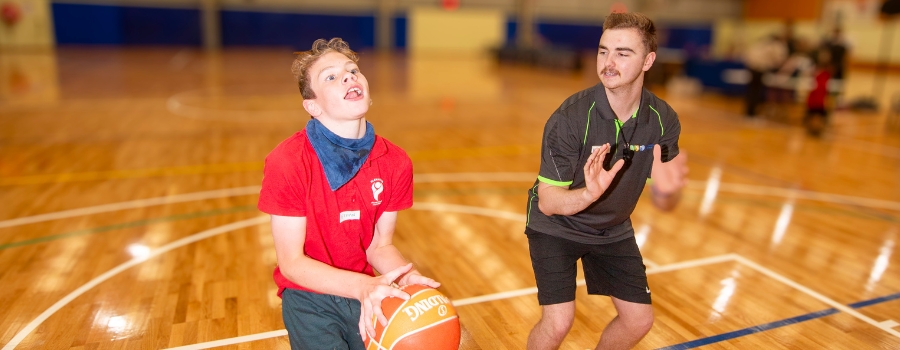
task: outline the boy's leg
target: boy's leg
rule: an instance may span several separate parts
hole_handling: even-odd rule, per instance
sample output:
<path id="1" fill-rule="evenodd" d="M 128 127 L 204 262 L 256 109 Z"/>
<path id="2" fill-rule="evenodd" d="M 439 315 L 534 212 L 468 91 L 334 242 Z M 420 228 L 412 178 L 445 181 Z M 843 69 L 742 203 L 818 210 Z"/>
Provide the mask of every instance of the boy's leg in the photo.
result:
<path id="1" fill-rule="evenodd" d="M 284 324 L 288 332 L 290 343 L 292 349 L 338 349 L 342 350 L 359 349 L 364 349 L 365 345 L 358 331 L 358 324 L 360 312 L 359 302 L 355 300 L 331 295 L 320 294 L 290 289 L 286 289 L 282 295 L 282 307 Z"/>

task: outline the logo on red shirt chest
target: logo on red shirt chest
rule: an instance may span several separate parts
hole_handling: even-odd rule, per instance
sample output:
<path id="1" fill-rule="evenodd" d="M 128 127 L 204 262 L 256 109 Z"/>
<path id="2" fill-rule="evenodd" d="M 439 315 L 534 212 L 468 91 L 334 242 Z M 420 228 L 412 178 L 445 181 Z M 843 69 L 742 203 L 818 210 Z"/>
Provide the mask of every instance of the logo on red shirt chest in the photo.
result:
<path id="1" fill-rule="evenodd" d="M 382 202 L 380 196 L 384 189 L 384 184 L 381 178 L 375 178 L 370 181 L 374 201 L 371 201 L 372 205 L 380 205 Z"/>

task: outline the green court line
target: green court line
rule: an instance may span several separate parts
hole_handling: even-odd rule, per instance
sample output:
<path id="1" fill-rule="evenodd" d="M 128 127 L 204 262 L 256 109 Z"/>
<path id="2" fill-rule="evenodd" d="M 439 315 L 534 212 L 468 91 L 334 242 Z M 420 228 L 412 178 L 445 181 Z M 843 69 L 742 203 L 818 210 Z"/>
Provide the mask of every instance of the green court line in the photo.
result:
<path id="1" fill-rule="evenodd" d="M 47 242 L 76 236 L 106 232 L 110 231 L 144 226 L 156 223 L 168 222 L 242 212 L 257 211 L 256 205 L 246 205 L 222 209 L 174 215 L 165 217 L 141 220 L 98 227 L 78 230 L 70 232 L 0 245 L 0 250 Z M 525 196 L 527 188 L 493 188 L 442 189 L 414 190 L 414 196 L 431 195 L 446 195 L 444 196 L 483 194 L 518 195 Z M 857 218 L 893 222 L 900 222 L 900 218 L 889 214 L 878 212 L 862 212 L 839 208 L 826 208 L 815 205 L 795 205 L 795 210 L 804 210 L 814 212 L 842 214 Z M 780 203 L 755 199 L 739 198 L 730 198 L 726 196 L 720 196 L 717 201 L 739 202 L 755 206 L 774 208 L 780 207 Z M 683 194 L 682 202 L 688 199 L 694 200 L 700 197 L 688 192 Z"/>
<path id="2" fill-rule="evenodd" d="M 39 174 L 5 177 L 0 177 L 0 187 L 35 185 L 51 183 L 64 183 L 94 181 L 119 180 L 141 178 L 183 176 L 190 175 L 227 174 L 243 172 L 257 172 L 261 177 L 263 169 L 264 161 L 254 162 L 216 164 L 205 164 L 190 166 L 136 169 L 123 169 L 102 171 L 47 174 Z M 413 162 L 509 156 L 519 156 L 539 154 L 540 144 L 525 144 L 467 148 L 432 149 L 417 151 L 407 151 Z"/>
<path id="3" fill-rule="evenodd" d="M 524 202 L 528 188 L 520 187 L 470 187 L 466 188 L 414 189 L 414 197 L 437 195 L 446 196 L 500 195 L 508 196 L 512 195 L 517 196 L 521 195 Z M 868 220 L 892 222 L 893 223 L 900 222 L 900 217 L 886 213 L 872 210 L 863 211 L 840 207 L 848 205 L 832 203 L 840 206 L 835 208 L 830 208 L 820 204 L 812 203 L 795 203 L 795 211 L 815 212 L 827 214 L 844 215 L 854 218 Z M 720 202 L 739 203 L 750 206 L 770 208 L 776 210 L 783 206 L 783 201 L 777 201 L 749 198 L 740 198 L 723 194 L 716 199 Z M 688 200 L 697 201 L 702 200 L 702 195 L 691 191 L 684 191 L 682 195 L 682 204 Z M 644 191 L 642 197 L 650 196 L 649 189 Z"/>
<path id="4" fill-rule="evenodd" d="M 9 243 L 0 245 L 0 250 L 47 242 L 67 238 L 83 235 L 107 232 L 110 231 L 138 227 L 158 223 L 183 220 L 227 214 L 242 212 L 257 211 L 256 205 L 247 205 L 221 209 L 181 214 L 158 218 L 148 219 L 135 221 L 79 230 L 27 240 Z"/>
<path id="5" fill-rule="evenodd" d="M 99 181 L 115 179 L 125 179 L 190 175 L 215 174 L 245 172 L 256 171 L 262 173 L 264 162 L 249 162 L 247 163 L 208 164 L 193 166 L 139 169 L 127 169 L 74 173 L 40 174 L 9 177 L 0 177 L 0 186 L 19 186 L 52 183 L 64 183 L 90 181 Z"/>
<path id="6" fill-rule="evenodd" d="M 514 188 L 483 188 L 453 189 L 449 188 L 441 189 L 414 190 L 414 195 L 415 197 L 440 195 L 441 196 L 468 196 L 484 194 L 485 195 L 521 195 L 526 192 L 527 188 L 523 189 L 522 187 L 518 187 Z"/>

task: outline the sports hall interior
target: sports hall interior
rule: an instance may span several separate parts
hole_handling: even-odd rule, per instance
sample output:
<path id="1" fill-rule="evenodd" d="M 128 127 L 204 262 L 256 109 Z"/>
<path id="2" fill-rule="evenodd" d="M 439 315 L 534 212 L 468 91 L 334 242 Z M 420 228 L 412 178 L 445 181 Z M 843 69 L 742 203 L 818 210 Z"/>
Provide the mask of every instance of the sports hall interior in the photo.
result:
<path id="1" fill-rule="evenodd" d="M 307 50 L 315 39 L 341 37 L 359 52 L 374 102 L 366 116 L 379 134 L 408 152 L 414 167 L 414 206 L 399 213 L 393 244 L 425 275 L 436 278 L 460 315 L 461 349 L 522 349 L 540 313 L 524 228 L 527 194 L 539 170 L 543 126 L 550 115 L 569 95 L 598 83 L 596 55 L 604 17 L 613 10 L 642 11 L 657 23 L 660 43 L 657 60 L 645 77 L 645 87 L 668 102 L 678 114 L 682 128 L 679 144 L 691 170 L 679 204 L 672 212 L 655 209 L 646 188 L 631 218 L 646 265 L 656 320 L 636 349 L 899 349 L 900 345 L 900 23 L 894 1 L 863 0 L 0 0 L 0 346 L 4 349 L 290 349 L 272 276 L 276 261 L 269 217 L 257 209 L 264 158 L 278 143 L 304 128 L 309 118 L 290 70 L 295 51 Z M 829 115 L 813 134 L 804 120 L 809 73 L 791 77 L 786 99 L 765 98 L 752 118 L 745 113 L 746 56 L 754 44 L 788 28 L 814 48 L 837 27 L 842 28 L 847 50 L 846 73 L 828 99 Z M 575 323 L 561 349 L 592 349 L 615 311 L 608 297 L 590 296 L 582 284 L 577 289 Z"/>

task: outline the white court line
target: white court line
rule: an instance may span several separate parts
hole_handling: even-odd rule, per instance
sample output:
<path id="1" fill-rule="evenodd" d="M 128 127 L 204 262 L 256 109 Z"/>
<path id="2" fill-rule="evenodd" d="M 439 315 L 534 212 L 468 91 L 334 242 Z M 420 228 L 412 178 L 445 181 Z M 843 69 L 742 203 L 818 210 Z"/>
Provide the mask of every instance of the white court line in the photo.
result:
<path id="1" fill-rule="evenodd" d="M 134 209 L 157 205 L 169 204 L 244 195 L 258 194 L 261 188 L 260 186 L 249 186 L 191 193 L 121 202 L 61 211 L 0 221 L 0 228 L 10 227 L 72 217 L 129 209 Z M 537 177 L 533 174 L 529 173 L 433 173 L 429 174 L 418 174 L 414 176 L 414 182 L 419 183 L 444 182 L 531 182 Z"/>
<path id="2" fill-rule="evenodd" d="M 898 326 L 896 322 L 890 320 L 879 323 L 867 317 L 844 305 L 840 304 L 778 274 L 771 271 L 737 254 L 722 255 L 670 264 L 648 269 L 647 274 L 656 274 L 701 266 L 733 261 L 740 263 L 783 283 L 853 316 L 861 319 L 896 336 L 900 336 L 892 328 Z M 194 344 L 171 349 L 185 350 L 204 349 L 217 346 L 223 346 L 236 344 L 268 338 L 287 335 L 286 330 L 269 332 L 225 339 L 212 342 Z M 481 296 L 461 299 L 453 301 L 453 305 L 457 307 L 533 294 L 537 293 L 536 287 L 522 289 L 485 295 Z M 577 282 L 578 285 L 584 285 L 584 280 L 582 279 Z"/>
<path id="3" fill-rule="evenodd" d="M 192 193 L 122 202 L 42 214 L 0 221 L 0 228 L 9 227 L 78 216 L 95 214 L 120 210 L 141 208 L 149 206 L 184 202 L 188 201 L 254 194 L 259 192 L 260 186 L 249 186 L 209 191 Z M 766 195 L 784 197 L 794 196 L 796 198 L 836 203 L 880 208 L 894 210 L 900 210 L 900 202 L 882 200 L 867 198 L 772 187 L 736 184 L 720 183 L 720 191 L 758 195 Z M 446 182 L 533 182 L 536 176 L 531 173 L 432 173 L 415 175 L 414 182 L 419 183 Z M 706 181 L 688 180 L 688 187 L 705 189 Z"/>
<path id="4" fill-rule="evenodd" d="M 760 195 L 764 195 L 811 200 L 847 205 L 852 205 L 885 209 L 900 211 L 900 202 L 868 198 L 811 191 L 783 188 L 730 183 L 719 183 L 719 191 L 745 194 Z M 688 186 L 696 188 L 705 188 L 707 181 L 688 180 Z"/>
<path id="5" fill-rule="evenodd" d="M 259 225 L 269 221 L 269 216 L 265 215 L 232 223 L 207 230 L 195 234 L 178 240 L 151 251 L 148 255 L 141 257 L 132 259 L 104 273 L 78 288 L 61 299 L 51 306 L 16 334 L 9 343 L 8 342 L 1 350 L 12 350 L 44 321 L 56 312 L 76 298 L 103 282 L 130 268 L 143 262 L 149 259 L 160 255 L 174 249 L 223 233 L 247 227 Z"/>
<path id="6" fill-rule="evenodd" d="M 457 307 L 492 301 L 507 299 L 522 296 L 536 294 L 538 291 L 537 287 L 529 287 L 531 288 L 526 288 L 515 290 L 490 294 L 479 296 L 466 298 L 452 301 L 452 304 Z M 578 283 L 583 283 L 583 280 L 579 280 Z"/>
<path id="7" fill-rule="evenodd" d="M 219 109 L 213 110 L 205 108 L 192 106 L 182 103 L 181 100 L 191 95 L 200 95 L 208 89 L 198 89 L 180 92 L 171 96 L 166 100 L 166 107 L 168 111 L 178 116 L 199 120 L 214 121 L 228 120 L 229 121 L 238 121 L 242 120 L 258 122 L 264 118 L 268 118 L 275 117 L 286 120 L 290 118 L 294 118 L 298 110 L 294 109 L 246 110 L 233 110 Z M 231 98 L 243 97 L 239 95 L 232 95 Z"/>
<path id="8" fill-rule="evenodd" d="M 735 257 L 731 254 L 704 258 L 666 265 L 655 268 L 648 269 L 646 273 L 649 275 L 683 269 L 724 262 L 733 261 Z M 531 287 L 522 289 L 491 294 L 486 295 L 455 300 L 452 302 L 454 306 L 462 306 L 485 302 L 505 299 L 537 293 L 537 287 Z M 585 285 L 585 279 L 579 279 L 575 284 L 581 286 Z"/>
<path id="9" fill-rule="evenodd" d="M 676 263 L 660 266 L 656 268 L 651 268 L 646 271 L 647 275 L 661 273 L 690 268 L 726 262 L 732 261 L 736 258 L 734 254 L 727 254 L 723 255 L 697 259 Z"/>
<path id="10" fill-rule="evenodd" d="M 885 331 L 894 336 L 900 338 L 900 332 L 897 331 L 860 313 L 848 306 L 837 302 L 814 291 L 802 285 L 776 273 L 754 262 L 734 253 L 734 258 L 739 262 L 765 275 L 802 292 L 824 303 L 829 305 L 838 310 L 848 314 L 874 326 Z"/>
<path id="11" fill-rule="evenodd" d="M 50 307 L 24 328 L 8 343 L 1 350 L 10 350 L 14 348 L 29 334 L 44 321 L 60 309 L 82 294 L 117 274 L 146 260 L 181 246 L 188 244 L 226 232 L 245 227 L 261 224 L 269 220 L 269 216 L 262 216 L 255 218 L 241 221 L 204 231 L 168 244 L 156 250 L 151 251 L 147 256 L 133 259 L 114 268 L 86 283 Z M 515 220 L 524 221 L 526 215 L 496 210 L 461 205 L 437 203 L 423 203 L 415 205 L 413 209 L 424 210 L 466 213 Z"/>
<path id="12" fill-rule="evenodd" d="M 124 202 L 44 214 L 3 221 L 0 221 L 0 227 L 6 227 L 80 215 L 84 215 L 130 208 L 137 208 L 181 201 L 215 198 L 228 196 L 258 192 L 260 186 L 251 186 L 171 196 Z M 798 198 L 802 198 L 836 202 L 841 204 L 868 205 L 900 210 L 900 203 L 857 197 L 826 194 L 807 191 L 788 190 L 779 188 L 732 184 L 721 184 L 719 190 L 755 194 L 765 193 L 769 195 L 784 196 L 794 195 Z M 417 182 L 432 182 L 441 181 L 450 182 L 527 181 L 532 181 L 534 174 L 528 173 L 436 173 L 417 175 Z M 4 346 L 3 350 L 12 349 L 49 316 L 59 309 L 52 309 L 57 306 L 60 308 L 76 297 L 98 284 L 104 280 L 148 258 L 144 257 L 138 261 L 134 259 L 92 280 L 89 284 L 95 283 L 89 287 L 83 286 L 62 299 L 20 331 L 12 341 Z M 434 203 L 420 203 L 413 209 L 428 210 L 443 210 L 524 221 L 525 215 L 495 210 L 462 205 Z M 195 236 L 249 221 L 245 220 L 205 231 L 167 245 L 154 252 L 163 253 L 162 249 Z M 673 268 L 670 264 L 662 267 L 648 269 L 647 274 L 663 272 Z M 853 314 L 866 317 L 844 306 L 835 308 L 843 311 L 848 310 Z M 689 181 L 689 187 L 705 183 L 700 181 Z M 796 284 L 804 292 L 809 291 L 811 296 L 814 292 Z M 258 220 L 267 221 L 267 216 L 249 220 Z M 759 272 L 768 271 L 757 265 Z M 886 328 L 892 334 L 897 335 L 895 330 Z M 872 324 L 885 330 L 877 322 Z M 707 259 L 723 259 L 721 256 Z M 751 264 L 749 260 L 736 256 Z"/>
<path id="13" fill-rule="evenodd" d="M 168 196 L 114 203 L 55 212 L 0 221 L 0 228 L 22 225 L 65 218 L 95 214 L 120 210 L 141 208 L 150 206 L 219 198 L 254 194 L 258 194 L 261 186 L 249 186 L 247 187 L 241 187 Z"/>
<path id="14" fill-rule="evenodd" d="M 171 348 L 166 348 L 166 350 L 194 350 L 225 346 L 259 340 L 284 336 L 288 335 L 286 329 L 279 330 L 236 337 L 207 342 L 188 345 Z"/>
<path id="15" fill-rule="evenodd" d="M 427 202 L 415 202 L 412 209 L 417 210 L 434 211 L 447 213 L 451 212 L 476 215 L 486 216 L 523 222 L 527 219 L 526 215 L 511 212 L 472 206 L 452 204 Z M 643 259 L 644 263 L 651 268 L 658 268 L 659 265 L 647 259 Z"/>
<path id="16" fill-rule="evenodd" d="M 259 340 L 288 335 L 285 329 L 267 332 L 230 338 L 214 341 L 183 346 L 172 348 L 166 350 L 196 350 L 237 344 Z M 536 287 L 522 289 L 467 298 L 452 301 L 453 307 L 458 307 L 486 302 L 506 299 L 538 293 Z M 728 255 L 718 256 L 688 261 L 662 266 L 658 268 L 646 271 L 648 274 L 659 273 L 735 260 L 733 254 Z M 582 279 L 577 282 L 578 285 L 584 285 L 584 280 Z"/>

